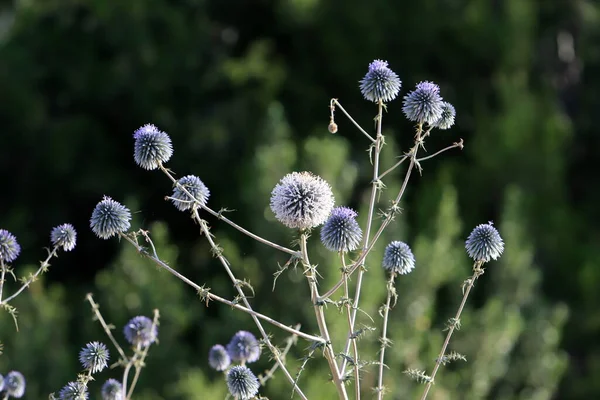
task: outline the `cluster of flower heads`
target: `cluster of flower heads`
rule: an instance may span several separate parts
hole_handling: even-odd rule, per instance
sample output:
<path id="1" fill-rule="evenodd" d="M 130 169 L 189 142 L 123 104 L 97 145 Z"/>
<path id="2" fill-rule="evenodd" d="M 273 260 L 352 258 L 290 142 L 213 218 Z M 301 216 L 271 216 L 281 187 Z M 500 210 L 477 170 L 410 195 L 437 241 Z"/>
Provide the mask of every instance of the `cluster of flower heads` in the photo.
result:
<path id="1" fill-rule="evenodd" d="M 81 350 L 79 354 L 79 361 L 86 372 L 90 375 L 100 372 L 108 367 L 109 356 L 109 352 L 106 346 L 102 343 L 96 341 L 86 344 Z M 78 380 L 69 382 L 64 386 L 61 389 L 58 394 L 58 400 L 87 400 L 89 397 L 87 382 Z"/>
<path id="2" fill-rule="evenodd" d="M 218 371 L 226 371 L 226 381 L 230 394 L 236 398 L 243 400 L 250 399 L 257 395 L 259 387 L 259 383 L 257 378 L 245 364 L 255 362 L 260 358 L 261 350 L 260 343 L 252 333 L 245 331 L 238 331 L 226 346 L 218 344 L 213 346 L 209 351 L 208 360 L 211 367 Z M 242 364 L 229 367 L 233 361 Z"/>
<path id="3" fill-rule="evenodd" d="M 26 386 L 26 382 L 23 374 L 17 371 L 12 371 L 4 376 L 0 375 L 0 398 L 7 399 L 11 397 L 16 398 L 20 398 L 24 395 Z"/>
<path id="4" fill-rule="evenodd" d="M 72 251 L 75 247 L 77 234 L 75 228 L 70 224 L 67 223 L 54 227 L 51 231 L 50 237 L 52 245 L 57 248 L 61 248 L 65 251 Z M 0 228 L 0 262 L 5 263 L 11 263 L 20 255 L 21 248 L 13 234 L 6 230 Z"/>

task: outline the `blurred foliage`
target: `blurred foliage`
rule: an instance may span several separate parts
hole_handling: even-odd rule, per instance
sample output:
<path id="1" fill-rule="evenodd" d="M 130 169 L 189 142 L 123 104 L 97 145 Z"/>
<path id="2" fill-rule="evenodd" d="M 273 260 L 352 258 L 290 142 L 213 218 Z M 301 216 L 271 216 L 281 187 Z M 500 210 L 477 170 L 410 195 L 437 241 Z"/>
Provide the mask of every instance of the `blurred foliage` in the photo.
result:
<path id="1" fill-rule="evenodd" d="M 19 277 L 36 268 L 53 226 L 70 221 L 78 231 L 78 248 L 54 261 L 49 273 L 13 302 L 19 311 L 19 333 L 7 313 L 0 314 L 0 339 L 4 345 L 0 373 L 17 368 L 28 378 L 27 398 L 43 399 L 77 376 L 77 352 L 87 341 L 107 339 L 83 297 L 92 291 L 105 318 L 116 326 L 115 336 L 122 343 L 121 327 L 129 318 L 161 310 L 160 344 L 152 348 L 136 392 L 136 399 L 221 399 L 227 394 L 222 375 L 207 368 L 207 352 L 214 343 L 226 343 L 238 329 L 256 331 L 249 317 L 222 305 L 200 303 L 193 290 L 139 256 L 127 242 L 98 240 L 88 228 L 91 211 L 105 193 L 132 208 L 135 228 L 150 229 L 160 256 L 195 282 L 204 283 L 221 296 L 232 299 L 236 292 L 193 221 L 164 201 L 171 183 L 157 171 L 144 171 L 133 165 L 132 132 L 149 121 L 170 134 L 176 151 L 168 166 L 179 176 L 197 174 L 211 190 L 210 206 L 235 210 L 227 217 L 269 239 L 289 246 L 295 234 L 275 221 L 268 207 L 270 191 L 283 175 L 294 170 L 311 170 L 332 183 L 337 203 L 356 208 L 364 225 L 371 173 L 365 138 L 337 111 L 338 134 L 327 133 L 329 99 L 335 96 L 365 129 L 372 130 L 376 108 L 362 99 L 356 84 L 374 58 L 386 59 L 403 80 L 404 94 L 422 79 L 440 83 L 444 97 L 457 107 L 457 126 L 428 138 L 427 148 L 431 153 L 463 137 L 467 146 L 424 163 L 423 176 L 413 175 L 397 221 L 386 231 L 368 260 L 358 323 L 380 327 L 378 309 L 385 300 L 385 278 L 379 261 L 386 242 L 402 239 L 412 246 L 418 261 L 414 273 L 397 279 L 398 302 L 392 311 L 389 332 L 394 343 L 387 354 L 389 399 L 415 398 L 422 388 L 400 372 L 409 367 L 430 371 L 443 340 L 442 328 L 459 303 L 461 282 L 469 276 L 470 264 L 463 250 L 463 240 L 475 225 L 494 219 L 507 244 L 505 256 L 490 265 L 477 285 L 450 347 L 469 360 L 443 367 L 429 399 L 588 399 L 600 395 L 600 298 L 597 287 L 600 281 L 599 193 L 596 172 L 600 142 L 596 131 L 600 69 L 600 5 L 590 0 L 525 1 L 435 0 L 408 1 L 312 0 L 215 1 L 201 0 L 16 0 L 0 4 L 0 168 L 3 184 L 0 199 L 0 226 L 16 235 L 24 251 L 14 266 Z M 301 270 L 289 269 L 273 284 L 273 275 L 287 257 L 249 239 L 213 218 L 207 218 L 236 275 L 251 282 L 257 294 L 250 300 L 255 309 L 289 325 L 300 323 L 309 334 L 317 331 Z M 390 103 L 382 121 L 387 142 L 381 168 L 387 168 L 412 144 L 413 126 L 401 116 L 401 99 Z M 309 398 L 334 398 L 326 364 L 319 356 L 311 361 L 299 381 Z M 318 264 L 324 289 L 339 278 L 338 259 L 320 247 L 316 230 L 310 242 L 311 261 Z M 290 398 L 290 386 L 280 373 L 260 393 L 272 399 Z M 399 190 L 402 169 L 387 176 L 379 205 L 383 209 Z M 376 360 L 378 330 L 360 340 L 364 361 Z M 296 372 L 309 344 L 300 340 L 286 359 L 291 372 Z M 346 321 L 333 306 L 327 309 L 333 335 L 344 336 Z M 376 383 L 376 368 L 366 367 L 362 387 L 367 399 Z M 120 370 L 102 372 L 91 386 L 94 399 L 105 377 L 119 378 Z M 267 325 L 275 344 L 283 345 L 286 335 Z M 266 356 L 251 368 L 258 374 L 272 365 Z"/>

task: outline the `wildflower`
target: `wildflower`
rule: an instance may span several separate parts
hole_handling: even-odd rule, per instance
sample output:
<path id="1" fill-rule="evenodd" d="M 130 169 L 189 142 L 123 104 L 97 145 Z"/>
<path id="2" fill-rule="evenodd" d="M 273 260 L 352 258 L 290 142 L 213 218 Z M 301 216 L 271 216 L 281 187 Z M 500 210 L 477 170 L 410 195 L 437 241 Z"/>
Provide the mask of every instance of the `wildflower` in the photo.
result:
<path id="1" fill-rule="evenodd" d="M 442 102 L 442 112 L 441 116 L 437 121 L 433 123 L 433 127 L 445 130 L 449 128 L 454 125 L 455 118 L 456 112 L 454 106 L 447 102 Z"/>
<path id="2" fill-rule="evenodd" d="M 20 372 L 16 371 L 11 371 L 5 376 L 4 381 L 4 390 L 7 395 L 17 398 L 21 398 L 25 392 L 26 382 L 24 376 Z"/>
<path id="3" fill-rule="evenodd" d="M 443 100 L 439 93 L 439 86 L 431 82 L 426 81 L 418 83 L 416 89 L 404 97 L 403 110 L 404 113 L 409 120 L 423 123 L 432 124 L 439 120 L 442 115 L 443 110 L 442 107 Z"/>
<path id="4" fill-rule="evenodd" d="M 63 224 L 53 228 L 51 232 L 51 241 L 53 246 L 62 247 L 64 251 L 70 251 L 74 249 L 76 244 L 76 238 L 77 234 L 74 228 L 71 224 Z"/>
<path id="5" fill-rule="evenodd" d="M 362 231 L 356 220 L 357 213 L 352 209 L 345 207 L 335 207 L 321 230 L 321 241 L 326 248 L 332 251 L 341 252 L 347 252 L 357 249 L 362 238 Z"/>
<path id="6" fill-rule="evenodd" d="M 498 232 L 491 222 L 487 224 L 481 224 L 474 228 L 466 241 L 465 247 L 469 256 L 477 261 L 489 262 L 491 258 L 495 260 L 500 257 L 504 249 L 504 243 Z"/>
<path id="7" fill-rule="evenodd" d="M 245 331 L 238 331 L 233 337 L 227 346 L 227 351 L 230 357 L 234 361 L 238 361 L 243 363 L 247 362 L 250 363 L 257 361 L 260 357 L 261 349 L 258 341 L 252 333 Z"/>
<path id="8" fill-rule="evenodd" d="M 377 102 L 380 100 L 386 103 L 396 98 L 401 88 L 401 81 L 398 76 L 398 75 L 388 68 L 388 62 L 380 60 L 376 60 L 369 64 L 368 72 L 360 82 L 360 89 L 365 99 L 373 102 Z"/>
<path id="9" fill-rule="evenodd" d="M 209 190 L 203 182 L 196 176 L 192 175 L 188 175 L 179 179 L 178 184 L 174 188 L 173 194 L 171 200 L 176 208 L 177 208 L 181 211 L 192 209 L 196 204 L 194 200 L 198 202 L 201 207 L 206 204 L 210 194 Z M 193 199 L 181 189 L 179 185 L 183 186 L 188 192 L 193 195 Z"/>
<path id="10" fill-rule="evenodd" d="M 98 203 L 93 211 L 90 221 L 90 225 L 93 232 L 99 237 L 103 239 L 107 239 L 119 233 L 127 231 L 130 227 L 131 212 L 126 207 L 106 196 L 104 196 L 103 200 Z"/>
<path id="11" fill-rule="evenodd" d="M 88 391 L 87 386 L 80 382 L 69 382 L 59 391 L 59 400 L 88 400 Z"/>
<path id="12" fill-rule="evenodd" d="M 228 368 L 231 362 L 230 356 L 226 350 L 222 345 L 218 344 L 212 347 L 209 352 L 209 365 L 213 368 L 218 371 L 223 371 Z"/>
<path id="13" fill-rule="evenodd" d="M 283 177 L 273 190 L 271 195 L 270 206 L 277 219 L 289 228 L 309 229 L 320 225 L 324 223 L 332 210 L 334 203 L 334 198 L 329 184 L 321 178 L 308 172 L 294 172 Z"/>
<path id="14" fill-rule="evenodd" d="M 116 380 L 111 378 L 106 381 L 103 385 L 101 390 L 102 400 L 122 400 L 123 395 L 122 392 L 122 384 Z"/>
<path id="15" fill-rule="evenodd" d="M 88 343 L 80 352 L 79 355 L 79 359 L 84 369 L 91 371 L 91 373 L 96 373 L 101 371 L 107 367 L 109 358 L 109 352 L 106 346 L 102 343 L 96 341 Z"/>
<path id="16" fill-rule="evenodd" d="M 150 318 L 143 316 L 136 316 L 127 323 L 124 328 L 124 334 L 128 342 L 134 346 L 139 346 L 145 347 L 155 342 L 157 338 L 158 332 L 157 326 L 153 324 L 152 320 Z"/>
<path id="17" fill-rule="evenodd" d="M 15 236 L 9 232 L 3 229 L 0 229 L 0 262 L 5 263 L 9 263 L 15 260 L 18 256 L 21 250 L 20 246 L 17 242 Z"/>
<path id="18" fill-rule="evenodd" d="M 160 165 L 168 161 L 171 157 L 173 153 L 173 149 L 170 137 L 166 133 L 159 130 L 153 124 L 147 124 L 134 131 L 134 137 L 135 141 L 134 148 L 134 158 L 136 163 L 141 167 L 147 170 L 153 170 L 159 168 Z"/>
<path id="19" fill-rule="evenodd" d="M 382 265 L 388 271 L 400 274 L 407 274 L 413 270 L 415 265 L 415 258 L 410 248 L 406 243 L 399 241 L 393 241 L 385 248 Z"/>
<path id="20" fill-rule="evenodd" d="M 0 373 L 0 393 L 4 388 L 4 378 Z"/>
<path id="21" fill-rule="evenodd" d="M 230 393 L 234 398 L 242 400 L 247 400 L 251 399 L 257 395 L 259 387 L 259 383 L 258 380 L 251 370 L 245 366 L 233 366 L 228 372 L 226 378 L 227 385 Z"/>

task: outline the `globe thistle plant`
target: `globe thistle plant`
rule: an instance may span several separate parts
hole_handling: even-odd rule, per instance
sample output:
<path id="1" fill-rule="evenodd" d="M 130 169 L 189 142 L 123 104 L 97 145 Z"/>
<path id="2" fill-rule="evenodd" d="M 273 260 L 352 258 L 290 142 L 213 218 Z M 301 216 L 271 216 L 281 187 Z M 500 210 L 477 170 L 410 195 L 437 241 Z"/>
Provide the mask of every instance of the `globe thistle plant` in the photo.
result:
<path id="1" fill-rule="evenodd" d="M 146 347 L 155 342 L 158 335 L 158 330 L 156 324 L 155 326 L 150 318 L 143 316 L 136 316 L 127 323 L 124 328 L 124 334 L 128 342 L 134 346 Z"/>
<path id="2" fill-rule="evenodd" d="M 404 97 L 403 112 L 409 120 L 421 123 L 433 124 L 441 118 L 443 110 L 442 106 L 443 100 L 439 93 L 439 86 L 431 82 L 424 81 L 417 84 L 416 89 Z"/>
<path id="3" fill-rule="evenodd" d="M 4 379 L 4 391 L 6 395 L 16 398 L 20 398 L 24 395 L 26 386 L 26 382 L 23 374 L 17 371 L 10 371 Z"/>
<path id="4" fill-rule="evenodd" d="M 438 128 L 444 130 L 448 129 L 454 125 L 456 112 L 454 106 L 447 102 L 442 102 L 442 112 L 440 117 L 437 121 L 433 123 L 432 127 Z"/>
<path id="5" fill-rule="evenodd" d="M 308 229 L 318 226 L 324 223 L 328 217 L 334 205 L 334 199 L 333 194 L 329 185 L 325 180 L 308 172 L 294 172 L 283 177 L 273 190 L 271 195 L 270 206 L 277 219 L 289 228 Z"/>
<path id="6" fill-rule="evenodd" d="M 107 196 L 104 196 L 103 200 L 98 203 L 93 211 L 90 221 L 90 226 L 93 232 L 101 239 L 108 239 L 115 235 L 122 232 L 126 232 L 130 227 L 131 214 L 129 209 Z"/>
<path id="7" fill-rule="evenodd" d="M 185 211 L 192 208 L 196 205 L 195 200 L 202 206 L 206 204 L 211 192 L 202 181 L 196 176 L 192 175 L 188 175 L 179 179 L 178 184 L 174 188 L 173 194 L 171 200 L 176 208 L 181 211 Z M 179 187 L 179 185 L 183 186 L 188 192 L 193 195 L 193 199 Z"/>
<path id="8" fill-rule="evenodd" d="M 88 400 L 88 390 L 86 385 L 81 382 L 69 382 L 59 391 L 59 400 Z"/>
<path id="9" fill-rule="evenodd" d="M 413 270 L 415 265 L 415 258 L 410 248 L 406 243 L 399 241 L 393 241 L 385 248 L 382 265 L 387 271 L 391 272 L 403 275 L 403 274 L 407 274 Z"/>
<path id="10" fill-rule="evenodd" d="M 103 385 L 101 391 L 102 400 L 122 400 L 123 395 L 122 390 L 122 384 L 116 380 L 111 378 L 106 381 Z"/>
<path id="11" fill-rule="evenodd" d="M 63 224 L 53 228 L 51 232 L 51 241 L 53 246 L 62 247 L 64 251 L 70 251 L 74 249 L 76 244 L 76 238 L 77 234 L 74 228 L 71 224 Z"/>
<path id="12" fill-rule="evenodd" d="M 388 62 L 380 60 L 376 60 L 369 64 L 368 72 L 360 82 L 360 90 L 366 100 L 374 102 L 379 102 L 380 100 L 386 103 L 395 99 L 397 96 L 401 88 L 401 81 L 398 76 L 398 75 L 388 68 Z"/>
<path id="13" fill-rule="evenodd" d="M 345 207 L 335 207 L 321 230 L 321 241 L 326 248 L 332 251 L 339 252 L 346 252 L 355 250 L 359 247 L 362 236 L 362 231 L 356 220 L 357 213 L 352 209 Z"/>
<path id="14" fill-rule="evenodd" d="M 234 366 L 227 372 L 226 381 L 230 394 L 235 398 L 241 400 L 248 400 L 254 398 L 258 393 L 259 385 L 259 381 L 249 368 L 245 366 Z"/>
<path id="15" fill-rule="evenodd" d="M 476 261 L 488 262 L 492 259 L 496 260 L 501 256 L 504 250 L 504 243 L 499 233 L 490 221 L 489 223 L 478 225 L 471 233 L 467 239 L 465 245 L 466 250 L 469 256 Z"/>
<path id="16" fill-rule="evenodd" d="M 168 161 L 171 157 L 173 153 L 173 149 L 170 137 L 166 133 L 159 130 L 153 124 L 147 124 L 134 131 L 134 137 L 135 141 L 134 148 L 134 158 L 136 163 L 141 167 L 147 170 L 153 170 L 159 168 L 160 165 Z"/>
<path id="17" fill-rule="evenodd" d="M 80 351 L 79 355 L 79 359 L 84 369 L 88 370 L 92 373 L 96 373 L 101 371 L 107 367 L 109 358 L 109 352 L 107 348 L 103 343 L 97 342 L 90 342 Z"/>
<path id="18" fill-rule="evenodd" d="M 4 263 L 8 263 L 12 262 L 17 258 L 20 253 L 21 248 L 17 241 L 15 236 L 6 230 L 0 228 L 0 262 Z"/>
<path id="19" fill-rule="evenodd" d="M 228 368 L 231 363 L 231 359 L 229 354 L 223 345 L 217 344 L 212 347 L 209 351 L 208 360 L 209 358 L 209 365 L 214 369 L 218 371 L 223 371 Z"/>
<path id="20" fill-rule="evenodd" d="M 231 360 L 244 363 L 251 363 L 256 361 L 259 359 L 261 351 L 260 344 L 256 338 L 252 333 L 245 331 L 238 331 L 232 338 L 227 347 L 227 351 L 231 359 Z"/>

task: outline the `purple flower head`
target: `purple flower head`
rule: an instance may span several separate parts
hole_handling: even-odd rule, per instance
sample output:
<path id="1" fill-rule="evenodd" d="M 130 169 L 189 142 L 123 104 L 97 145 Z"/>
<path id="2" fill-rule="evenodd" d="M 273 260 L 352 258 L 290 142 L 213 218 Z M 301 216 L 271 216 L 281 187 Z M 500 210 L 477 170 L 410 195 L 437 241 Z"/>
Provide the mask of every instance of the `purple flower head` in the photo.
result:
<path id="1" fill-rule="evenodd" d="M 229 354 L 223 346 L 219 344 L 217 344 L 210 349 L 208 358 L 209 360 L 209 365 L 213 368 L 218 371 L 223 371 L 228 368 L 231 363 L 231 359 Z"/>
<path id="2" fill-rule="evenodd" d="M 9 263 L 15 260 L 18 256 L 20 252 L 21 248 L 17 241 L 15 236 L 6 230 L 0 228 L 0 262 L 5 263 Z"/>
<path id="3" fill-rule="evenodd" d="M 106 381 L 103 385 L 101 389 L 102 400 L 122 400 L 123 397 L 122 392 L 122 384 L 116 380 L 111 378 Z"/>
<path id="4" fill-rule="evenodd" d="M 106 346 L 102 343 L 96 341 L 88 343 L 80 352 L 79 355 L 79 359 L 84 369 L 88 370 L 92 373 L 96 373 L 101 371 L 108 366 L 109 352 Z"/>
<path id="5" fill-rule="evenodd" d="M 488 262 L 492 259 L 496 260 L 501 256 L 504 250 L 504 243 L 499 233 L 493 225 L 491 221 L 487 224 L 480 224 L 473 230 L 467 239 L 465 245 L 468 255 L 476 261 Z"/>
<path id="6" fill-rule="evenodd" d="M 74 249 L 76 244 L 76 238 L 77 234 L 74 228 L 71 224 L 63 224 L 53 228 L 51 232 L 51 241 L 53 246 L 62 247 L 64 251 L 70 251 Z"/>
<path id="7" fill-rule="evenodd" d="M 227 372 L 226 381 L 230 393 L 235 399 L 244 400 L 248 400 L 253 398 L 257 395 L 259 387 L 259 381 L 249 368 L 245 366 L 234 366 Z"/>
<path id="8" fill-rule="evenodd" d="M 81 382 L 77 381 L 78 382 L 69 382 L 60 390 L 59 395 L 59 400 L 87 400 L 89 397 L 87 386 Z"/>
<path id="9" fill-rule="evenodd" d="M 407 274 L 413 270 L 415 265 L 415 258 L 410 248 L 406 243 L 399 241 L 393 241 L 385 248 L 382 266 L 390 272 L 393 272 L 399 274 Z"/>
<path id="10" fill-rule="evenodd" d="M 108 239 L 115 235 L 122 232 L 126 232 L 130 227 L 131 212 L 126 207 L 106 196 L 104 196 L 103 200 L 97 204 L 92 214 L 90 221 L 90 226 L 93 232 L 102 239 Z"/>
<path id="11" fill-rule="evenodd" d="M 179 185 L 183 186 L 188 192 L 193 195 L 193 199 L 183 190 L 177 185 L 175 186 L 171 200 L 175 207 L 181 211 L 185 211 L 196 206 L 194 199 L 201 205 L 205 205 L 210 195 L 210 191 L 202 181 L 197 176 L 191 175 L 182 177 L 178 181 Z"/>
<path id="12" fill-rule="evenodd" d="M 325 247 L 331 251 L 340 252 L 346 252 L 355 250 L 359 247 L 362 236 L 362 231 L 356 220 L 357 213 L 352 209 L 345 207 L 337 207 L 332 210 L 331 214 L 321 230 L 321 241 Z"/>
<path id="13" fill-rule="evenodd" d="M 404 97 L 403 110 L 404 113 L 409 120 L 423 123 L 432 124 L 439 120 L 442 115 L 443 110 L 442 106 L 443 100 L 439 93 L 439 86 L 431 82 L 426 81 L 418 83 L 416 89 Z"/>
<path id="14" fill-rule="evenodd" d="M 366 100 L 374 102 L 378 102 L 380 100 L 386 103 L 396 98 L 401 88 L 401 81 L 398 76 L 398 75 L 388 68 L 388 62 L 380 60 L 376 60 L 369 64 L 368 71 L 364 77 L 360 82 L 360 90 Z"/>
<path id="15" fill-rule="evenodd" d="M 159 130 L 153 124 L 146 124 L 135 131 L 133 136 L 135 140 L 134 149 L 134 160 L 139 166 L 147 170 L 153 170 L 158 168 L 170 159 L 173 153 L 173 149 L 170 137 L 166 133 Z"/>
<path id="16" fill-rule="evenodd" d="M 4 379 L 4 390 L 7 395 L 17 398 L 20 398 L 24 395 L 26 386 L 26 382 L 23 374 L 17 371 L 10 371 Z"/>
<path id="17" fill-rule="evenodd" d="M 227 347 L 227 351 L 230 357 L 233 361 L 238 361 L 244 363 L 251 363 L 256 361 L 259 359 L 261 352 L 260 344 L 256 338 L 252 333 L 245 331 L 238 331 L 233 337 Z"/>
<path id="18" fill-rule="evenodd" d="M 456 112 L 454 106 L 447 102 L 442 102 L 442 113 L 440 118 L 433 124 L 433 128 L 434 127 L 444 130 L 448 129 L 454 125 L 455 118 Z"/>
<path id="19" fill-rule="evenodd" d="M 144 347 L 148 346 L 156 341 L 158 334 L 158 330 L 156 326 L 150 318 L 143 316 L 136 316 L 127 323 L 124 328 L 124 334 L 128 342 L 134 346 L 140 345 L 140 346 Z"/>

